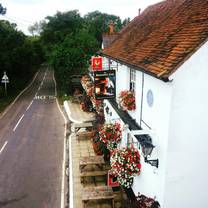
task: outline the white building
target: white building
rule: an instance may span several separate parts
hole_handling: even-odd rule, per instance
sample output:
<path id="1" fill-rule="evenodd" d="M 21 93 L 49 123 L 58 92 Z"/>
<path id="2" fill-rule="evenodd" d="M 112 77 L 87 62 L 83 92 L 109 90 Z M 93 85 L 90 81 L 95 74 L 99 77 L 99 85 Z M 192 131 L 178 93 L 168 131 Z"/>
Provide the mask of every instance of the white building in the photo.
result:
<path id="1" fill-rule="evenodd" d="M 105 109 L 108 108 L 109 112 L 105 114 L 107 121 L 113 121 L 117 119 L 124 124 L 129 124 L 129 131 L 141 128 L 148 131 L 152 139 L 152 142 L 155 147 L 149 159 L 159 159 L 159 167 L 157 168 L 143 161 L 141 175 L 136 177 L 132 188 L 136 194 L 139 192 L 151 197 L 155 197 L 160 202 L 161 207 L 170 208 L 207 208 L 208 206 L 206 185 L 208 185 L 208 157 L 206 157 L 208 150 L 208 130 L 207 125 L 208 107 L 208 84 L 207 80 L 208 74 L 208 1 L 204 0 L 167 0 L 147 8 L 140 16 L 139 14 L 127 27 L 123 29 L 119 35 L 113 43 L 101 51 L 105 63 L 110 63 L 110 66 L 116 70 L 116 100 L 118 104 L 119 93 L 123 90 L 134 89 L 136 100 L 136 110 L 130 111 L 126 115 L 119 110 L 115 101 L 111 100 L 105 100 Z M 125 136 L 121 144 L 125 145 L 126 140 Z"/>

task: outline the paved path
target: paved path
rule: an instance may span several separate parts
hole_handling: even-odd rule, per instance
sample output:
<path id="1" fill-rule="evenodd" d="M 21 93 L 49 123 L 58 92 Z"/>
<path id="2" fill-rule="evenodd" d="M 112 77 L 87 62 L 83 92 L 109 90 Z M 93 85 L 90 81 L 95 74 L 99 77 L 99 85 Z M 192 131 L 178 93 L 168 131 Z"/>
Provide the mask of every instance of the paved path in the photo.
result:
<path id="1" fill-rule="evenodd" d="M 55 84 L 53 78 L 53 72 L 51 71 L 42 70 L 38 74 L 32 85 L 23 93 L 15 103 L 0 120 L 0 208 L 59 208 L 61 204 L 62 172 L 63 153 L 64 143 L 64 120 L 58 108 L 55 97 Z"/>

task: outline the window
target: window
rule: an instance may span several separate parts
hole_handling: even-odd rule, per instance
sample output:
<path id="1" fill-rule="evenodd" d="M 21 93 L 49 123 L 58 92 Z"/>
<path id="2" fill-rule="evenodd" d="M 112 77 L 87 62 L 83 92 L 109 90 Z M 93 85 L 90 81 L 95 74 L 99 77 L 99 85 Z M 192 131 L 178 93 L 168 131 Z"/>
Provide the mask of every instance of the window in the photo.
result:
<path id="1" fill-rule="evenodd" d="M 136 86 L 136 70 L 134 69 L 130 69 L 130 90 L 135 92 Z"/>

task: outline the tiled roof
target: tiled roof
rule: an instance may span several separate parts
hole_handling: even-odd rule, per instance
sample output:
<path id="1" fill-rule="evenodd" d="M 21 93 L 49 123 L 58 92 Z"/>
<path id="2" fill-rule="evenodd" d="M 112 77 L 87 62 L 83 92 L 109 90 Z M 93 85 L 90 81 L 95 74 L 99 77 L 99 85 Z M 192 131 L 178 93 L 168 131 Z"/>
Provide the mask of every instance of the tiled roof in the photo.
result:
<path id="1" fill-rule="evenodd" d="M 123 63 L 129 64 L 129 65 L 161 78 L 167 78 L 187 59 L 208 39 L 208 0 L 166 0 L 149 7 L 132 21 L 123 29 L 118 37 L 114 42 L 101 52 L 105 56 L 110 57 Z"/>

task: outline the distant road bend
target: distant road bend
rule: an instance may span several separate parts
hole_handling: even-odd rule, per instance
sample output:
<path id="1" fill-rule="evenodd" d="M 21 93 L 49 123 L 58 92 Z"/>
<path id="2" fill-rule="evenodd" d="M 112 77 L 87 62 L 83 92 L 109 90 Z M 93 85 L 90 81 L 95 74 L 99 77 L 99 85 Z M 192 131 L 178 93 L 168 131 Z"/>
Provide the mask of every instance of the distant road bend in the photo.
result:
<path id="1" fill-rule="evenodd" d="M 47 70 L 41 70 L 30 87 L 26 90 L 0 119 L 0 208 L 60 208 L 64 207 L 63 202 L 63 175 L 64 153 L 65 121 L 57 105 L 55 83 L 53 77 L 53 71 Z"/>

